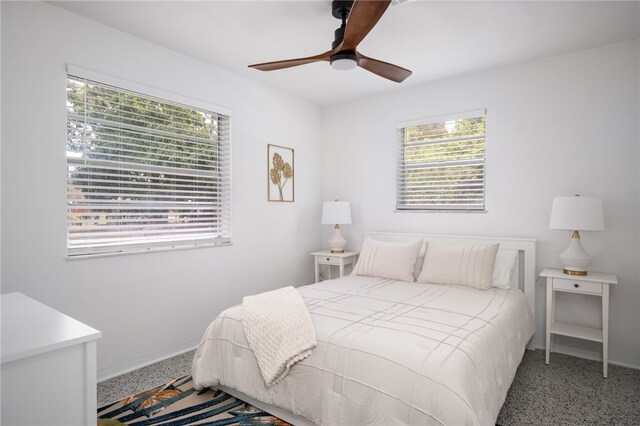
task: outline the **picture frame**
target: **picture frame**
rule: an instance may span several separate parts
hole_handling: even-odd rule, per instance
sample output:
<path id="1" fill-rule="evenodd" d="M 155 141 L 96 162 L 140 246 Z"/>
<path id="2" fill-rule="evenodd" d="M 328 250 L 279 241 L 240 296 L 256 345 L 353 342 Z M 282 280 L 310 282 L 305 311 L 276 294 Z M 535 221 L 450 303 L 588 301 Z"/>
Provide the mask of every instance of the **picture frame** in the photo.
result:
<path id="1" fill-rule="evenodd" d="M 267 175 L 268 197 L 268 202 L 295 202 L 295 176 L 294 149 L 277 145 L 267 144 Z"/>

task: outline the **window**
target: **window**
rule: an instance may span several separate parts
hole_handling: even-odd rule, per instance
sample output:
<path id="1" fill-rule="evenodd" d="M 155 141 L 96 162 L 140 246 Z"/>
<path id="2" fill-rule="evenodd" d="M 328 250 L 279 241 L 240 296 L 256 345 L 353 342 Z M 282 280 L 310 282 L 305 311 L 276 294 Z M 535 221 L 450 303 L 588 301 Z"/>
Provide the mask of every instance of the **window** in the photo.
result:
<path id="1" fill-rule="evenodd" d="M 229 244 L 231 239 L 230 194 L 230 117 L 205 106 L 188 106 L 200 103 L 107 77 L 109 85 L 90 71 L 85 72 L 69 67 L 67 78 L 67 257 L 164 249 L 215 244 Z"/>
<path id="2" fill-rule="evenodd" d="M 397 128 L 397 180 L 396 209 L 401 210 L 441 210 L 484 211 L 485 207 L 484 185 L 485 167 L 485 110 L 400 124 Z"/>

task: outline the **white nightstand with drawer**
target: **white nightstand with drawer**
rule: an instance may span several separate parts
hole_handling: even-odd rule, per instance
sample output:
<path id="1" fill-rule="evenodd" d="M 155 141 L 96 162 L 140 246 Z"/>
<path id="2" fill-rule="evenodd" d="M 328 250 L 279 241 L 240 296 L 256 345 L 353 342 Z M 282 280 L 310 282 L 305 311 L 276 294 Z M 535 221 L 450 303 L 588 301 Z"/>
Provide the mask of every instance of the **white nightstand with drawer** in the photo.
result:
<path id="1" fill-rule="evenodd" d="M 350 265 L 355 266 L 359 252 L 347 251 L 343 253 L 333 253 L 329 250 L 321 251 L 310 253 L 314 256 L 315 262 L 315 282 L 319 282 L 319 265 L 328 265 L 328 278 L 331 279 L 331 266 L 339 266 L 339 275 L 341 278 L 344 274 L 344 269 L 345 265 Z"/>
<path id="2" fill-rule="evenodd" d="M 587 276 L 575 276 L 564 274 L 561 270 L 551 269 L 545 269 L 540 275 L 547 278 L 546 333 L 546 364 L 549 364 L 549 356 L 553 349 L 552 334 L 562 335 L 599 342 L 603 344 L 603 376 L 607 378 L 608 348 L 609 289 L 609 285 L 617 284 L 617 276 L 610 274 L 594 273 L 590 272 Z M 590 295 L 602 298 L 602 329 L 593 328 L 555 322 L 555 291 L 557 291 Z"/>

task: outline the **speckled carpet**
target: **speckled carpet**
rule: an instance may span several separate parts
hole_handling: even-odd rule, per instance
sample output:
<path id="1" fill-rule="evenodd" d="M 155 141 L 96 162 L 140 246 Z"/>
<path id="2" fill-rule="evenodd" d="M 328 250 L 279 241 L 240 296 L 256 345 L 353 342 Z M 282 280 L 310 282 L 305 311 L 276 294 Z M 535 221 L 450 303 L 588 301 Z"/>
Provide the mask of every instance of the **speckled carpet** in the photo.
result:
<path id="1" fill-rule="evenodd" d="M 607 379 L 602 377 L 602 363 L 560 354 L 551 354 L 550 364 L 546 366 L 544 350 L 526 351 L 497 420 L 498 424 L 505 426 L 530 425 L 542 426 L 605 425 L 640 425 L 640 371 L 609 364 Z"/>
<path id="2" fill-rule="evenodd" d="M 602 378 L 602 363 L 559 354 L 552 354 L 549 366 L 544 363 L 544 351 L 526 351 L 497 420 L 500 426 L 525 426 L 530 425 L 545 426 L 602 425 L 640 425 L 640 370 L 609 365 L 609 378 Z M 121 400 L 129 395 L 167 383 L 173 378 L 189 374 L 193 351 L 181 355 L 98 384 L 98 407 Z M 256 409 L 238 401 L 240 409 L 229 408 L 243 414 Z M 211 419 L 191 424 L 214 424 Z M 279 420 L 263 412 L 271 422 L 278 422 Z M 207 396 L 210 400 L 215 396 L 211 390 Z M 140 425 L 164 423 L 130 423 Z M 236 400 L 230 397 L 229 404 Z M 145 421 L 151 418 L 140 417 Z M 260 415 L 256 415 L 256 420 L 260 419 Z M 229 423 L 234 419 L 228 418 Z"/>

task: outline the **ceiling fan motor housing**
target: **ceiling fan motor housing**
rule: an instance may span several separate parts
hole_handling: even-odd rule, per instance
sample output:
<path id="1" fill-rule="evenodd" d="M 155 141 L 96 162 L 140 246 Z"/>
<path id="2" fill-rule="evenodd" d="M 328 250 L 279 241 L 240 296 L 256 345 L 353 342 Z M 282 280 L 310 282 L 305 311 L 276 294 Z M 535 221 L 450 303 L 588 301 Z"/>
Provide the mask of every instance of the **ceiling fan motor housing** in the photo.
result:
<path id="1" fill-rule="evenodd" d="M 344 34 L 346 26 L 347 25 L 343 24 L 339 28 L 335 30 L 334 35 L 334 40 L 332 44 L 332 49 L 334 49 L 339 45 L 341 44 L 344 38 Z"/>

